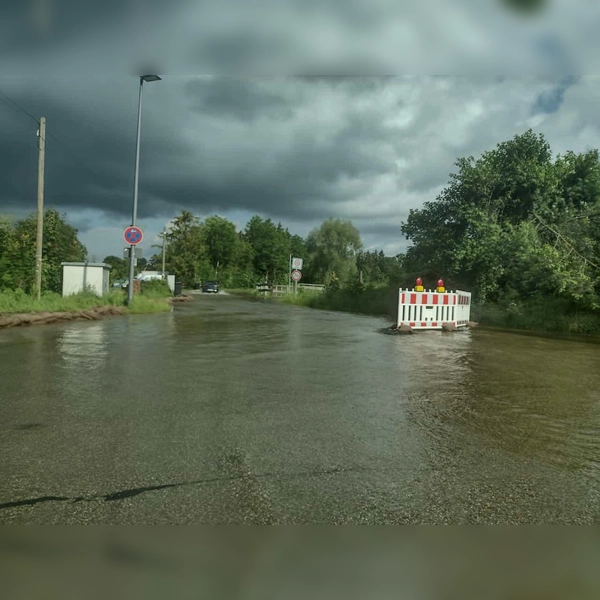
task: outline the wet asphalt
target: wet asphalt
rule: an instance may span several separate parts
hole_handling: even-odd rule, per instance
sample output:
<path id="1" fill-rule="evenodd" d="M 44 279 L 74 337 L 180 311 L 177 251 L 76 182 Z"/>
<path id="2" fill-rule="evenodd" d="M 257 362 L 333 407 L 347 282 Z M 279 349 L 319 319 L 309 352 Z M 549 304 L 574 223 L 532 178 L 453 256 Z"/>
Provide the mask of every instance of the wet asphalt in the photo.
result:
<path id="1" fill-rule="evenodd" d="M 599 345 L 481 330 L 448 334 L 434 332 L 406 337 L 381 335 L 384 319 L 245 300 L 232 296 L 199 295 L 167 314 L 107 318 L 101 322 L 60 324 L 0 331 L 0 523 L 57 524 L 527 524 L 556 523 L 587 524 L 600 522 L 600 349 Z"/>

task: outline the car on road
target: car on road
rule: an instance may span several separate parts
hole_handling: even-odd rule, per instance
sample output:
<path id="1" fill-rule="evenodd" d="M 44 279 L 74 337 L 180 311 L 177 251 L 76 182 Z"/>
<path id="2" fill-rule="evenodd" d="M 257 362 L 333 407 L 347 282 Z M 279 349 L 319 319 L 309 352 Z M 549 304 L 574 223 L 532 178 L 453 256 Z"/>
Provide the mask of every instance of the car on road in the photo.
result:
<path id="1" fill-rule="evenodd" d="M 202 284 L 202 293 L 219 293 L 219 285 L 217 282 L 211 281 L 207 281 Z"/>

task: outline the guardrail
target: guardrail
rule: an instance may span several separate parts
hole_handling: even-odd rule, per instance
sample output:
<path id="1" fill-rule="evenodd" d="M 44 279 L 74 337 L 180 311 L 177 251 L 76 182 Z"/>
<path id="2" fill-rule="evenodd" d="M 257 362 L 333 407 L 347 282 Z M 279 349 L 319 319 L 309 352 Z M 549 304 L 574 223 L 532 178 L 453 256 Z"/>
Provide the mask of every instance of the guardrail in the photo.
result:
<path id="1" fill-rule="evenodd" d="M 277 297 L 294 293 L 294 286 L 284 285 L 280 285 L 260 284 L 255 287 L 257 291 L 264 294 L 270 294 Z M 317 293 L 324 293 L 326 288 L 324 285 L 318 284 L 298 284 L 298 290 L 302 292 Z"/>
<path id="2" fill-rule="evenodd" d="M 293 289 L 289 286 L 285 285 L 274 285 L 276 286 L 272 286 L 272 288 L 271 292 L 273 296 L 282 296 L 287 295 L 291 293 L 293 293 Z"/>
<path id="3" fill-rule="evenodd" d="M 308 291 L 321 292 L 325 292 L 326 286 L 321 284 L 298 284 L 298 288 L 300 289 L 304 289 Z"/>

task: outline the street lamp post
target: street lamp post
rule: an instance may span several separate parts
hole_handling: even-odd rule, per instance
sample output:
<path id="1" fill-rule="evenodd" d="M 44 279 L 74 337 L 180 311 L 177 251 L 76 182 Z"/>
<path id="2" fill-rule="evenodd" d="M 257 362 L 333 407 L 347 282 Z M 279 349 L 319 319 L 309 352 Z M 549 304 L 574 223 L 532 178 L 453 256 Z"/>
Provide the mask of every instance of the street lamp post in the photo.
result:
<path id="1" fill-rule="evenodd" d="M 158 75 L 142 75 L 140 78 L 139 93 L 138 112 L 135 167 L 132 218 L 131 226 L 136 226 L 137 217 L 138 195 L 139 173 L 140 150 L 141 134 L 142 102 L 143 88 L 144 82 L 151 82 L 162 80 Z M 135 246 L 131 244 L 129 252 L 129 274 L 128 297 L 128 304 L 131 304 L 133 299 L 133 286 L 135 271 Z"/>

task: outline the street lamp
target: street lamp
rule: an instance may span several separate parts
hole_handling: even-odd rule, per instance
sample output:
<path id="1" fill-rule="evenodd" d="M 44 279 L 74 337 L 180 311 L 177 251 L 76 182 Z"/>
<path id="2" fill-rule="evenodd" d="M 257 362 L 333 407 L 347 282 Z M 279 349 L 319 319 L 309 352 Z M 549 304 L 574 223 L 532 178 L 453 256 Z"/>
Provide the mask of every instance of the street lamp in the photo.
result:
<path id="1" fill-rule="evenodd" d="M 138 194 L 139 172 L 140 148 L 142 105 L 142 100 L 143 86 L 144 82 L 148 82 L 161 81 L 161 76 L 148 74 L 140 76 L 137 131 L 135 168 L 133 204 L 132 215 L 132 226 L 136 226 L 137 216 Z M 135 270 L 135 246 L 131 244 L 129 256 L 130 261 L 129 268 L 128 303 L 130 305 L 133 299 L 133 286 Z"/>

